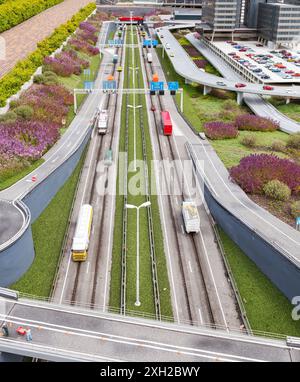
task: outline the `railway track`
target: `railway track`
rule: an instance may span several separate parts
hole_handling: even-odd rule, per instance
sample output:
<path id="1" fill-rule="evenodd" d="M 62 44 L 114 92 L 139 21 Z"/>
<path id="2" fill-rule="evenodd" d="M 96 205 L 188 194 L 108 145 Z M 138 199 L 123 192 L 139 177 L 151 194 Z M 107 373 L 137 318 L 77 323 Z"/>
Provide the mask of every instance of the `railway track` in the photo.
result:
<path id="1" fill-rule="evenodd" d="M 159 290 L 157 270 L 155 251 L 154 231 L 153 226 L 152 209 L 150 204 L 147 208 L 148 231 L 150 248 L 151 268 L 155 311 L 155 316 L 159 321 L 161 318 L 161 311 Z M 123 201 L 123 217 L 121 265 L 121 314 L 126 314 L 126 262 L 127 240 L 127 208 L 125 208 L 128 199 L 127 190 L 127 171 L 125 171 L 124 182 L 124 189 L 126 190 Z M 151 203 L 151 198 L 149 190 L 149 177 L 147 163 L 148 163 L 147 156 L 147 148 L 146 143 L 144 121 L 143 106 L 139 110 L 139 126 L 141 131 L 143 160 L 145 164 L 144 169 L 145 191 L 146 201 Z M 126 106 L 125 133 L 125 151 L 128 158 L 128 150 L 129 112 Z M 133 76 L 137 76 L 137 88 L 139 89 L 144 86 L 141 86 L 142 80 L 139 72 L 136 74 L 133 68 Z M 127 65 L 127 82 L 126 87 L 130 88 L 129 79 L 129 65 Z M 134 49 L 135 58 L 134 62 L 139 62 L 140 58 L 136 49 Z M 138 104 L 143 105 L 142 99 L 142 95 L 138 93 Z M 127 106 L 129 103 L 129 95 L 126 93 L 125 100 Z M 127 163 L 125 163 L 126 169 L 128 168 Z"/>
<path id="2" fill-rule="evenodd" d="M 193 292 L 190 287 L 189 275 L 184 253 L 183 249 L 183 245 L 179 236 L 178 218 L 173 204 L 171 195 L 168 195 L 168 201 L 174 226 L 173 229 L 175 233 L 176 241 L 176 246 L 178 250 L 181 271 L 183 276 L 185 290 L 185 294 L 188 306 L 188 311 L 191 324 L 198 322 L 198 315 L 194 310 L 192 304 L 193 299 L 191 297 Z M 159 95 L 154 97 L 150 97 L 151 107 L 153 107 L 153 112 L 155 124 L 155 131 L 159 145 L 160 159 L 165 159 L 164 150 L 167 151 L 169 159 L 174 160 L 180 160 L 180 158 L 176 158 L 175 151 L 172 142 L 172 138 L 162 136 L 160 132 L 161 130 L 160 114 L 162 110 L 165 110 L 162 97 Z M 185 235 L 185 240 L 190 242 L 190 247 L 194 253 L 190 254 L 196 259 L 198 275 L 199 275 L 199 285 L 201 285 L 202 295 L 205 302 L 205 309 L 209 318 L 209 322 L 204 323 L 215 327 L 215 320 L 207 286 L 205 280 L 200 260 L 200 256 L 197 241 L 197 234 L 192 234 L 190 235 Z M 152 63 L 148 64 L 147 60 L 144 60 L 145 70 L 147 80 L 149 83 L 155 71 Z M 185 174 L 183 180 L 184 184 L 182 188 L 181 202 L 191 197 L 187 186 L 185 188 Z M 178 171 L 177 167 L 175 173 L 176 173 L 178 184 L 182 181 L 178 175 Z M 143 48 L 148 52 L 149 52 L 149 48 Z M 154 101 L 156 97 L 157 102 Z M 165 145 L 166 140 L 167 144 Z"/>
<path id="3" fill-rule="evenodd" d="M 107 205 L 106 201 L 107 193 L 101 196 L 101 208 L 100 225 L 99 240 L 97 240 L 96 250 L 94 254 L 96 258 L 93 273 L 93 282 L 92 293 L 89 305 L 93 308 L 96 304 L 96 299 L 97 283 L 99 271 L 100 249 L 104 239 L 102 233 L 104 226 L 104 218 Z M 114 137 L 116 112 L 119 94 L 118 93 L 114 94 L 108 93 L 105 99 L 103 107 L 105 109 L 113 108 L 112 118 L 110 118 L 109 140 L 108 144 L 110 149 L 112 147 L 113 137 Z M 80 284 L 80 282 L 82 263 L 78 261 L 77 265 L 76 274 L 72 291 L 72 295 L 70 301 L 71 305 L 75 305 L 77 301 L 78 288 Z M 88 204 L 95 205 L 97 201 L 96 197 L 97 173 L 95 170 L 93 177 L 91 191 L 89 195 Z M 99 145 L 97 150 L 96 159 L 97 163 L 101 158 L 104 146 L 107 141 L 107 134 L 99 136 Z M 120 61 L 122 62 L 124 49 L 120 48 L 116 48 L 115 54 L 119 54 L 121 49 Z M 110 74 L 114 75 L 116 70 L 117 64 L 113 64 L 112 70 Z M 108 168 L 106 168 L 106 178 L 105 185 L 108 181 Z M 121 75 L 118 75 L 117 83 L 119 86 Z"/>

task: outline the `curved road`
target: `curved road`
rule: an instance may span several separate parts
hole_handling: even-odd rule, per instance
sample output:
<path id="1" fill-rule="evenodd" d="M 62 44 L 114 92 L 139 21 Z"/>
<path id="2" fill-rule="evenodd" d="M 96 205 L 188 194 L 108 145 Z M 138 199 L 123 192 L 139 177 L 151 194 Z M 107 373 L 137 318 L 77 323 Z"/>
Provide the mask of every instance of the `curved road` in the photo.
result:
<path id="1" fill-rule="evenodd" d="M 244 100 L 255 113 L 262 116 L 266 116 L 270 117 L 270 108 L 271 110 L 272 119 L 276 113 L 275 118 L 279 120 L 281 129 L 288 133 L 293 133 L 300 132 L 300 125 L 281 114 L 274 108 L 263 100 L 258 94 L 267 96 L 274 95 L 286 97 L 300 98 L 300 91 L 292 87 L 286 87 L 274 86 L 274 89 L 270 95 L 270 91 L 263 90 L 261 85 L 246 82 L 247 86 L 243 88 L 236 88 L 234 84 L 242 79 L 239 77 L 232 77 L 232 73 L 230 74 L 231 78 L 223 78 L 203 72 L 197 67 L 170 31 L 173 27 L 163 27 L 159 29 L 158 35 L 165 50 L 176 72 L 185 79 L 204 85 L 210 88 L 224 89 L 240 93 L 244 96 Z M 217 85 L 221 80 L 226 86 Z M 169 44 L 170 49 L 166 49 L 167 44 Z M 225 69 L 225 63 L 223 63 L 223 72 Z M 170 57 L 172 52 L 175 57 Z M 209 50 L 208 48 L 205 54 L 208 54 Z M 182 28 L 187 26 L 179 26 Z M 179 29 L 178 25 L 175 29 Z"/>

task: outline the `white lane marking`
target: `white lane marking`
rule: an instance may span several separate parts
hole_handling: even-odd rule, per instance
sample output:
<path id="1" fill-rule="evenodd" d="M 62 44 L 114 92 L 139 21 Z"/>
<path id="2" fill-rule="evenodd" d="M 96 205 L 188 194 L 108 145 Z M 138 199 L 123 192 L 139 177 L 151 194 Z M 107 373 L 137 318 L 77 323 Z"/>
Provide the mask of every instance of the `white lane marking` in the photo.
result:
<path id="1" fill-rule="evenodd" d="M 62 351 L 68 354 L 72 355 L 88 357 L 90 361 L 92 357 L 97 359 L 100 361 L 107 360 L 105 361 L 120 362 L 124 362 L 123 360 L 114 358 L 105 357 L 100 355 L 98 356 L 94 354 L 91 357 L 91 354 L 87 353 L 63 349 L 61 348 L 51 347 L 47 344 L 47 353 L 45 353 L 45 346 L 40 344 L 32 343 L 22 343 L 18 340 L 11 339 L 4 339 L 2 336 L 1 341 L 2 342 L 7 342 L 8 345 L 10 349 L 12 349 L 10 345 L 15 343 L 18 348 L 24 348 L 24 349 L 28 348 L 28 344 L 30 346 L 30 350 L 36 350 L 40 353 L 38 354 L 43 354 L 47 356 L 51 352 L 52 354 L 55 353 L 55 356 L 59 356 L 58 352 Z M 73 356 L 72 361 L 74 361 L 74 357 Z M 82 360 L 80 359 L 78 358 L 78 361 Z"/>
<path id="2" fill-rule="evenodd" d="M 29 323 L 31 327 L 35 327 L 40 329 L 71 335 L 75 335 L 88 338 L 101 339 L 100 336 L 106 341 L 111 342 L 122 343 L 127 345 L 140 346 L 157 349 L 162 351 L 171 352 L 179 352 L 183 354 L 187 354 L 199 357 L 214 358 L 217 356 L 228 357 L 232 359 L 224 358 L 224 360 L 235 361 L 239 361 L 246 360 L 251 361 L 264 362 L 264 360 L 242 356 L 235 355 L 189 347 L 162 343 L 160 342 L 148 340 L 142 340 L 138 338 L 105 333 L 106 332 L 91 331 L 89 330 L 62 325 L 52 324 L 47 322 L 34 320 L 16 316 L 8 316 L 0 313 L 0 317 L 5 318 L 7 322 L 11 322 L 17 324 Z"/>
<path id="3" fill-rule="evenodd" d="M 69 142 L 67 146 L 65 147 L 68 148 L 71 146 L 72 142 Z"/>
<path id="4" fill-rule="evenodd" d="M 188 261 L 190 272 L 193 273 L 193 272 L 190 260 Z"/>
<path id="5" fill-rule="evenodd" d="M 225 187 L 233 197 L 236 200 L 245 208 L 253 214 L 258 217 L 263 221 L 269 225 L 270 225 L 277 231 L 285 236 L 293 242 L 299 246 L 300 244 L 289 236 L 280 230 L 275 226 L 271 223 L 265 219 L 260 215 L 259 215 L 254 211 L 247 206 L 238 198 L 234 194 L 229 187 L 225 182 L 221 175 L 219 173 L 217 169 L 207 153 L 205 147 L 202 142 L 200 142 L 203 147 L 203 148 L 208 159 L 215 170 L 218 176 L 224 185 Z M 290 254 L 293 258 L 298 261 L 295 257 Z"/>
<path id="6" fill-rule="evenodd" d="M 181 230 L 183 235 L 185 235 L 185 230 L 182 224 L 181 225 Z"/>
<path id="7" fill-rule="evenodd" d="M 203 320 L 201 310 L 199 306 L 198 311 L 200 319 L 200 323 L 203 324 Z"/>
<path id="8" fill-rule="evenodd" d="M 66 287 L 66 283 L 67 277 L 65 277 L 64 280 L 63 287 L 62 289 L 60 298 L 59 302 L 61 305 L 63 297 L 65 288 Z M 71 251 L 69 254 L 68 264 L 67 265 L 66 275 L 68 274 L 71 260 Z"/>
<path id="9" fill-rule="evenodd" d="M 146 322 L 138 322 L 133 318 L 127 319 L 122 316 L 113 315 L 106 314 L 104 315 L 99 312 L 97 315 L 88 310 L 88 313 L 72 309 L 67 310 L 67 306 L 63 306 L 52 303 L 47 306 L 39 304 L 35 304 L 30 301 L 18 300 L 14 305 L 21 305 L 35 308 L 38 307 L 41 309 L 62 312 L 68 314 L 98 318 L 108 321 L 117 322 L 121 322 L 130 325 L 135 325 L 172 331 L 173 332 L 178 332 L 187 334 L 200 335 L 217 338 L 229 339 L 233 341 L 237 341 L 254 344 L 262 344 L 266 346 L 283 349 L 286 350 L 291 348 L 285 344 L 279 343 L 279 340 L 272 339 L 267 341 L 265 337 L 258 337 L 241 334 L 238 328 L 236 333 L 232 330 L 230 334 L 224 332 L 213 330 L 213 333 L 209 332 L 206 327 L 202 333 L 200 333 L 190 326 L 185 326 L 184 329 L 174 324 L 168 327 L 161 325 L 159 321 L 152 320 L 150 324 Z M 81 307 L 77 306 L 78 310 Z M 39 302 L 37 299 L 35 302 Z"/>
<path id="10" fill-rule="evenodd" d="M 90 261 L 88 261 L 87 264 L 86 270 L 86 274 L 90 273 L 89 272 L 90 265 Z"/>
<path id="11" fill-rule="evenodd" d="M 55 163 L 59 158 L 60 157 L 57 157 L 51 161 L 51 163 Z"/>
<path id="12" fill-rule="evenodd" d="M 79 129 L 76 133 L 76 135 L 79 135 L 80 134 L 80 130 Z"/>
<path id="13" fill-rule="evenodd" d="M 168 268 L 171 281 L 171 287 L 173 299 L 176 319 L 179 324 L 180 320 L 178 305 L 176 289 L 175 284 L 172 263 L 169 242 L 169 238 L 166 226 L 166 220 L 161 192 L 158 192 L 158 196 L 160 215 L 162 220 L 162 224 L 165 238 L 164 242 L 166 246 L 166 251 L 168 264 Z M 150 130 L 150 137 L 152 145 L 152 149 L 154 160 L 156 155 L 154 142 L 153 140 L 152 129 L 148 129 Z M 144 83 L 146 83 L 145 67 L 141 63 L 142 72 Z M 159 175 L 159 170 L 157 161 L 154 161 L 155 173 Z M 156 188 L 158 190 L 160 190 L 158 176 L 155 176 Z M 148 111 L 150 107 L 148 97 L 145 97 Z M 147 113 L 148 123 L 151 127 L 150 113 Z M 140 57 L 142 54 L 140 44 L 139 45 Z"/>

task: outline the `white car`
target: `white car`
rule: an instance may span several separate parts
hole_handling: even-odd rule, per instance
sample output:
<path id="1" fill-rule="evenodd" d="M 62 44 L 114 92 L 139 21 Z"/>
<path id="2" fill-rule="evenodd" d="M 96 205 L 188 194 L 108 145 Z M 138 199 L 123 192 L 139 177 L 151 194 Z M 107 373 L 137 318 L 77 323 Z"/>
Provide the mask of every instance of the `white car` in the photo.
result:
<path id="1" fill-rule="evenodd" d="M 166 47 L 166 49 L 170 49 L 170 46 L 167 42 Z"/>
<path id="2" fill-rule="evenodd" d="M 220 86 L 227 86 L 224 82 L 218 81 L 215 83 Z"/>

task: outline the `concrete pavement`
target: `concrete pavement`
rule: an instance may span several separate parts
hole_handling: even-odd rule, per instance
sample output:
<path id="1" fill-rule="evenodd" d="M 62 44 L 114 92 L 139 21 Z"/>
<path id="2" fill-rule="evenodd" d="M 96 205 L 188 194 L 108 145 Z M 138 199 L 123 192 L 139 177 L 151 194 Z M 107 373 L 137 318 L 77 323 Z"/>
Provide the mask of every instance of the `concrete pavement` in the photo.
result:
<path id="1" fill-rule="evenodd" d="M 13 352 L 17 354 L 35 356 L 53 361 L 63 360 L 100 361 L 123 361 L 148 362 L 167 361 L 172 362 L 181 361 L 192 362 L 221 361 L 235 362 L 244 361 L 278 361 L 287 362 L 300 360 L 299 350 L 287 347 L 284 340 L 274 340 L 235 333 L 228 334 L 222 331 L 143 319 L 102 313 L 96 310 L 88 311 L 82 308 L 60 305 L 60 306 L 42 302 L 22 299 L 12 304 L 5 314 L 1 314 L 1 318 L 8 321 L 11 337 L 0 337 L 0 351 Z M 15 329 L 20 325 L 31 328 L 33 341 L 29 343 L 21 336 L 17 336 Z"/>

